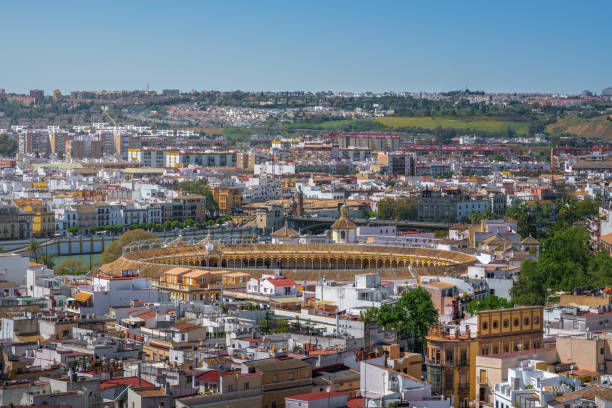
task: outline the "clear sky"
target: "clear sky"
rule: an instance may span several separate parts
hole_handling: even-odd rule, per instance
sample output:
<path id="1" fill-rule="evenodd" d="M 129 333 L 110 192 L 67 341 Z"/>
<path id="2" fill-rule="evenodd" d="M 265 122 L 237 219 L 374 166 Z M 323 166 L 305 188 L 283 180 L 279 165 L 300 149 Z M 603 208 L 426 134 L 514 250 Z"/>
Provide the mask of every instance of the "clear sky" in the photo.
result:
<path id="1" fill-rule="evenodd" d="M 467 88 L 488 91 L 510 91 L 581 92 L 584 88 L 598 92 L 612 84 L 612 1 L 517 0 L 459 1 L 339 1 L 258 1 L 254 0 L 178 1 L 82 1 L 5 1 L 0 8 L 0 87 L 10 92 L 22 92 L 30 89 L 91 90 L 144 89 L 149 82 L 151 89 L 177 88 L 183 90 L 198 89 L 235 90 L 434 91 Z"/>

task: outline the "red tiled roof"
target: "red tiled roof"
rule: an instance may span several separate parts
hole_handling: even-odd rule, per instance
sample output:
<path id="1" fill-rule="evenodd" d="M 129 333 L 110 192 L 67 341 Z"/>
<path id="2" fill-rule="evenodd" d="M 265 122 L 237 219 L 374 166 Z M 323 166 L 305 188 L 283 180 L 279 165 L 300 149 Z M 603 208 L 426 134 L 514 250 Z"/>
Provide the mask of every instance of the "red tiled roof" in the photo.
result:
<path id="1" fill-rule="evenodd" d="M 363 408 L 364 406 L 364 398 L 353 398 L 355 399 L 348 400 L 347 405 L 348 408 Z"/>
<path id="2" fill-rule="evenodd" d="M 200 327 L 199 325 L 187 322 L 183 322 L 185 323 L 179 323 L 172 326 L 171 328 L 180 331 L 190 331 Z"/>
<path id="3" fill-rule="evenodd" d="M 220 374 L 221 373 L 217 370 L 210 370 L 196 377 L 196 380 L 202 381 L 213 382 L 219 382 Z"/>
<path id="4" fill-rule="evenodd" d="M 134 387 L 155 387 L 155 385 L 147 381 L 141 379 L 141 385 L 139 385 L 139 378 L 136 376 L 132 377 L 125 377 L 115 378 L 107 380 L 101 381 L 100 385 L 100 389 L 104 390 L 122 385 L 128 386 L 131 385 Z"/>
<path id="5" fill-rule="evenodd" d="M 274 285 L 274 286 L 279 287 L 295 286 L 296 284 L 292 279 L 286 278 L 282 278 L 278 279 L 266 279 L 266 280 Z"/>
<path id="6" fill-rule="evenodd" d="M 319 391 L 321 392 L 316 392 L 298 395 L 292 396 L 287 398 L 294 400 L 308 401 L 312 401 L 330 398 L 338 396 L 345 395 L 340 392 L 331 392 Z"/>

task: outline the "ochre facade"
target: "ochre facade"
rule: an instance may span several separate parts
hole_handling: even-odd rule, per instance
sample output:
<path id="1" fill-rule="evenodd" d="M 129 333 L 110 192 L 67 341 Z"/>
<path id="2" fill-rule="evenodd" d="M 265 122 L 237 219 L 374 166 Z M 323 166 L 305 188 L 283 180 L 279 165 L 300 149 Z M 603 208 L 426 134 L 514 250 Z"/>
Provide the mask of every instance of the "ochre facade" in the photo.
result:
<path id="1" fill-rule="evenodd" d="M 427 337 L 427 354 L 425 359 L 427 368 L 427 380 L 434 392 L 454 397 L 456 407 L 468 407 L 470 402 L 476 402 L 477 396 L 486 396 L 489 392 L 481 387 L 487 387 L 486 371 L 482 379 L 480 373 L 476 373 L 476 356 L 496 355 L 534 349 L 543 348 L 543 307 L 536 306 L 478 312 L 476 328 L 471 327 L 461 335 L 450 334 L 441 326 L 432 327 Z"/>

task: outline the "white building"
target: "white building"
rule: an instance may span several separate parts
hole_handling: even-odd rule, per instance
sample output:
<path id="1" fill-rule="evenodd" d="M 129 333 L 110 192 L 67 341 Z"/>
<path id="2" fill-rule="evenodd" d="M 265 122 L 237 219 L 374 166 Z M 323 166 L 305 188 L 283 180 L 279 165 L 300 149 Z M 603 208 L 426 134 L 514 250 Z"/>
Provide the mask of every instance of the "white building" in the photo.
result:
<path id="1" fill-rule="evenodd" d="M 158 291 L 152 287 L 151 281 L 146 278 L 140 276 L 138 271 L 134 271 L 124 270 L 121 276 L 104 276 L 94 277 L 90 287 L 82 289 L 74 298 L 68 302 L 67 310 L 78 313 L 82 315 L 94 314 L 100 316 L 104 315 L 108 312 L 110 307 L 130 306 L 135 301 L 141 301 L 145 303 L 154 303 L 158 301 Z"/>
<path id="2" fill-rule="evenodd" d="M 43 278 L 50 278 L 54 276 L 53 270 L 49 269 L 43 264 L 30 263 L 27 269 L 26 274 L 26 292 L 28 296 L 40 298 L 51 295 L 50 288 L 39 285 L 37 281 Z"/>
<path id="3" fill-rule="evenodd" d="M 549 402 L 553 401 L 556 394 L 550 391 L 553 387 L 560 392 L 564 393 L 568 393 L 581 387 L 581 383 L 579 379 L 574 379 L 546 371 L 536 369 L 535 364 L 539 361 L 533 360 L 529 360 L 521 362 L 521 367 L 509 369 L 507 382 L 494 384 L 494 408 L 501 408 L 529 407 L 538 408 L 547 406 Z"/>
<path id="4" fill-rule="evenodd" d="M 251 278 L 247 283 L 247 293 L 258 294 L 269 296 L 294 296 L 298 293 L 296 283 L 291 279 L 285 277 L 280 274 L 279 270 L 273 275 L 264 275 L 260 278 Z"/>
<path id="5" fill-rule="evenodd" d="M 12 282 L 20 284 L 26 284 L 26 273 L 29 263 L 29 258 L 18 254 L 2 253 L 0 256 L 0 280 L 3 281 Z"/>
<path id="6" fill-rule="evenodd" d="M 407 374 L 394 370 L 386 365 L 383 356 L 379 358 L 361 361 L 360 368 L 360 392 L 362 397 L 366 398 L 367 402 L 367 407 L 375 407 L 388 406 L 393 403 L 408 402 L 410 406 L 425 408 L 450 408 L 453 403 L 452 398 L 448 399 L 443 396 L 433 396 L 431 393 L 431 385 Z"/>
<path id="7" fill-rule="evenodd" d="M 389 299 L 393 291 L 393 285 L 390 284 L 382 285 L 379 274 L 360 274 L 355 276 L 355 282 L 348 284 L 342 284 L 332 281 L 322 281 L 317 284 L 315 288 L 315 298 L 319 301 L 330 302 L 337 306 L 338 312 L 344 312 L 358 315 L 361 310 L 368 309 L 372 307 L 380 307 L 383 301 Z"/>

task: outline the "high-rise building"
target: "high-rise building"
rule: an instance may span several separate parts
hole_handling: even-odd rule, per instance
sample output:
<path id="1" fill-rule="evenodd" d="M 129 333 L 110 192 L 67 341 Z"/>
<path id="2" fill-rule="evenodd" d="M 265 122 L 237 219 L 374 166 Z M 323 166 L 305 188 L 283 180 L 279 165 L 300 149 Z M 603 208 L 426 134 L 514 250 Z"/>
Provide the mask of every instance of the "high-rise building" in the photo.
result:
<path id="1" fill-rule="evenodd" d="M 607 87 L 609 88 L 606 88 L 601 91 L 601 95 L 604 96 L 612 96 L 612 87 Z"/>

